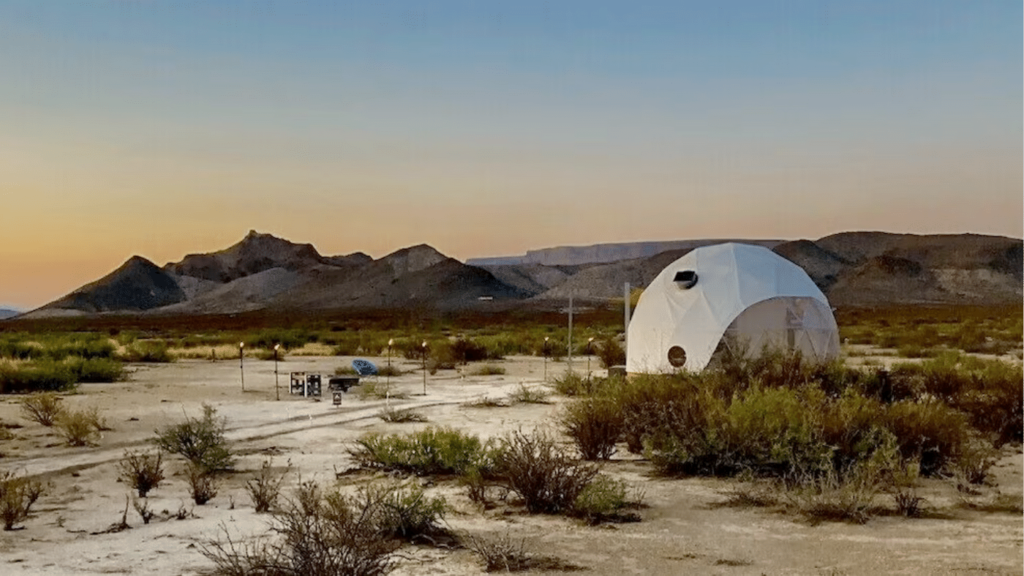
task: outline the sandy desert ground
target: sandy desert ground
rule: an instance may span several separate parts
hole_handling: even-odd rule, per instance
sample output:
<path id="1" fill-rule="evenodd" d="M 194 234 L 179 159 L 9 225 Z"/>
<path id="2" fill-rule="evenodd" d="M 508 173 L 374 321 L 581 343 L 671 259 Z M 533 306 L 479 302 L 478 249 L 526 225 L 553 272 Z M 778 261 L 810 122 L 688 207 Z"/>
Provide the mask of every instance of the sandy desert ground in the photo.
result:
<path id="1" fill-rule="evenodd" d="M 483 396 L 504 397 L 521 384 L 541 386 L 543 359 L 514 357 L 501 363 L 508 371 L 503 376 L 471 376 L 447 370 L 429 378 L 425 397 L 420 372 L 391 379 L 393 388 L 413 395 L 393 404 L 414 407 L 430 419 L 428 424 L 388 424 L 375 417 L 384 401 L 359 399 L 358 394 L 346 393 L 342 407 L 289 395 L 286 388 L 288 370 L 329 373 L 351 358 L 295 356 L 280 364 L 282 401 L 275 401 L 274 362 L 246 360 L 244 393 L 237 361 L 186 360 L 164 365 L 132 365 L 130 380 L 112 384 L 89 384 L 63 400 L 69 407 L 97 406 L 112 427 L 93 448 L 68 448 L 54 431 L 22 418 L 16 396 L 0 400 L 0 420 L 22 424 L 5 444 L 0 469 L 41 476 L 53 485 L 20 530 L 0 533 L 0 574 L 198 574 L 212 566 L 196 546 L 226 529 L 237 536 L 265 532 L 270 517 L 255 514 L 243 484 L 268 456 L 281 466 L 290 460 L 294 468 L 287 481 L 292 487 L 302 478 L 353 486 L 376 479 L 369 473 L 334 475 L 353 466 L 347 450 L 353 439 L 368 431 L 402 432 L 428 425 L 448 425 L 489 437 L 519 428 L 553 427 L 561 399 L 555 396 L 550 404 L 522 404 L 501 408 L 468 407 L 467 402 Z M 440 481 L 427 491 L 445 496 L 455 509 L 446 519 L 452 529 L 472 534 L 523 537 L 535 554 L 556 557 L 582 573 L 598 575 L 639 574 L 1022 574 L 1022 515 L 964 509 L 949 482 L 923 480 L 921 490 L 929 508 L 924 518 L 876 517 L 863 525 L 839 523 L 810 524 L 795 516 L 758 509 L 723 507 L 724 491 L 735 481 L 704 478 L 664 478 L 653 475 L 651 465 L 622 451 L 603 468 L 605 473 L 625 480 L 645 492 L 642 522 L 589 527 L 564 517 L 536 516 L 500 507 L 485 512 L 470 502 L 454 482 Z M 117 481 L 116 463 L 126 449 L 146 447 L 156 428 L 180 421 L 184 413 L 198 417 L 205 401 L 228 419 L 228 435 L 240 456 L 236 472 L 227 476 L 215 498 L 182 521 L 169 516 L 183 506 L 193 509 L 177 456 L 166 463 L 170 478 L 150 494 L 151 508 L 164 513 L 147 525 L 129 508 L 129 531 L 100 533 L 120 519 L 129 489 Z M 482 573 L 482 566 L 470 551 L 405 546 L 394 574 L 464 575 Z M 996 485 L 985 488 L 987 496 L 1022 493 L 1022 457 L 1019 448 L 1008 448 L 993 470 Z M 550 375 L 566 365 L 550 363 Z"/>

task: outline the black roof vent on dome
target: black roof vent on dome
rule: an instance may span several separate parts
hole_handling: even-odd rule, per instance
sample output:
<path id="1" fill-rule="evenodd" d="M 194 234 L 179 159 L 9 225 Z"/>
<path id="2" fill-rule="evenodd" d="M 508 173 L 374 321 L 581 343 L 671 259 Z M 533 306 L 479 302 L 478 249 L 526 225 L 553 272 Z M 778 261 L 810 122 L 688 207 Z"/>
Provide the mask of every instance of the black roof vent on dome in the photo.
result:
<path id="1" fill-rule="evenodd" d="M 698 282 L 698 276 L 696 272 L 692 270 L 684 270 L 676 273 L 673 279 L 682 289 L 690 289 Z"/>

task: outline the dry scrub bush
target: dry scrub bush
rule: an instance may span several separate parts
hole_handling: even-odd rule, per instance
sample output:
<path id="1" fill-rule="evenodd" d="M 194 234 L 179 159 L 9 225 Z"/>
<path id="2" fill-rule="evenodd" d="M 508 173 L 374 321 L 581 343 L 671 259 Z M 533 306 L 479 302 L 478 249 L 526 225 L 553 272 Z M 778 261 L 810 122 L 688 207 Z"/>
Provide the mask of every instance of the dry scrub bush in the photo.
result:
<path id="1" fill-rule="evenodd" d="M 394 423 L 403 423 L 426 422 L 427 418 L 423 414 L 410 409 L 397 409 L 390 407 L 386 407 L 378 413 L 378 417 L 385 422 Z"/>
<path id="2" fill-rule="evenodd" d="M 399 399 L 404 399 L 409 397 L 408 393 L 399 391 L 392 389 L 387 383 L 373 382 L 365 382 L 359 386 L 357 394 L 361 400 L 379 400 L 388 398 Z"/>
<path id="3" fill-rule="evenodd" d="M 547 391 L 537 387 L 528 387 L 524 384 L 520 384 L 518 388 L 509 395 L 510 402 L 515 403 L 544 404 L 550 403 L 548 399 L 549 394 Z"/>
<path id="4" fill-rule="evenodd" d="M 100 415 L 96 406 L 78 411 L 74 410 L 66 410 L 58 417 L 55 426 L 70 446 L 87 446 L 95 443 L 99 438 L 99 431 L 107 429 L 105 421 Z"/>
<path id="5" fill-rule="evenodd" d="M 149 491 L 159 486 L 164 477 L 162 466 L 162 452 L 157 451 L 155 455 L 151 454 L 126 450 L 122 459 L 118 464 L 119 478 L 138 493 L 139 498 L 145 498 Z"/>
<path id="6" fill-rule="evenodd" d="M 615 445 L 622 435 L 623 419 L 618 407 L 607 398 L 584 398 L 567 405 L 560 416 L 560 422 L 564 431 L 574 442 L 585 460 L 608 460 L 615 452 Z"/>
<path id="7" fill-rule="evenodd" d="M 485 572 L 518 572 L 530 570 L 533 566 L 532 556 L 527 550 L 525 538 L 515 539 L 506 533 L 500 536 L 488 538 L 467 535 L 463 537 L 467 547 L 484 561 Z"/>
<path id="8" fill-rule="evenodd" d="M 272 460 L 268 459 L 262 462 L 260 469 L 253 477 L 247 481 L 245 487 L 253 503 L 256 513 L 268 512 L 275 507 L 285 477 L 292 467 L 290 461 L 283 470 L 275 470 L 272 465 Z"/>
<path id="9" fill-rule="evenodd" d="M 492 364 L 484 364 L 472 370 L 471 374 L 483 376 L 492 375 L 502 375 L 506 374 L 506 368 Z"/>
<path id="10" fill-rule="evenodd" d="M 31 507 L 44 493 L 46 488 L 41 482 L 18 476 L 12 471 L 0 472 L 0 519 L 3 523 L 4 530 L 12 530 L 15 526 L 28 518 Z"/>
<path id="11" fill-rule="evenodd" d="M 234 541 L 226 530 L 224 538 L 206 543 L 201 552 L 215 564 L 214 574 L 228 576 L 242 575 L 279 576 L 300 574 L 304 576 L 333 576 L 339 574 L 358 576 L 376 576 L 385 574 L 393 568 L 392 557 L 400 545 L 398 538 L 413 539 L 419 536 L 427 536 L 436 529 L 446 507 L 443 500 L 424 498 L 421 490 L 394 485 L 367 486 L 352 498 L 335 491 L 323 492 L 314 482 L 301 483 L 294 496 L 283 509 L 273 513 L 275 537 L 246 543 Z"/>
<path id="12" fill-rule="evenodd" d="M 47 427 L 53 426 L 57 419 L 63 411 L 63 407 L 61 403 L 61 398 L 54 393 L 50 392 L 43 392 L 41 393 L 34 393 L 25 398 L 21 402 L 21 411 L 26 418 Z"/>
<path id="13" fill-rule="evenodd" d="M 138 513 L 144 524 L 149 524 L 152 519 L 156 516 L 156 512 L 150 508 L 148 499 L 144 498 L 132 498 L 132 504 L 134 509 Z"/>
<path id="14" fill-rule="evenodd" d="M 498 483 L 521 498 L 530 513 L 568 513 L 572 511 L 577 497 L 598 475 L 598 467 L 574 459 L 558 446 L 551 437 L 541 432 L 535 432 L 529 435 L 516 431 L 502 438 L 495 457 L 495 471 Z"/>
<path id="15" fill-rule="evenodd" d="M 185 457 L 190 463 L 207 471 L 231 469 L 234 460 L 224 435 L 226 428 L 226 419 L 217 417 L 215 408 L 209 405 L 203 404 L 203 418 L 195 419 L 186 416 L 184 422 L 156 431 L 157 435 L 154 441 L 161 450 Z"/>
<path id="16" fill-rule="evenodd" d="M 213 472 L 199 465 L 189 462 L 186 466 L 186 475 L 190 488 L 190 493 L 196 505 L 203 505 L 213 498 L 217 495 L 217 481 Z"/>

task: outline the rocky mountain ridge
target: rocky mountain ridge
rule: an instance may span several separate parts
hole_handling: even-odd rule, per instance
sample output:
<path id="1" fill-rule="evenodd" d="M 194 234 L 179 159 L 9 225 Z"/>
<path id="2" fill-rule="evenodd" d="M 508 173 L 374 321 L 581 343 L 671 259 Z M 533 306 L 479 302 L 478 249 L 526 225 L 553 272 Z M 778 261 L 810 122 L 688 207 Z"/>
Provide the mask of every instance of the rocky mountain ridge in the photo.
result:
<path id="1" fill-rule="evenodd" d="M 252 230 L 241 242 L 219 252 L 186 255 L 181 261 L 161 267 L 136 255 L 110 274 L 22 317 L 38 317 L 119 313 L 184 315 L 233 313 L 260 310 L 291 310 L 300 313 L 342 309 L 428 308 L 457 311 L 488 305 L 495 300 L 515 300 L 540 305 L 574 296 L 579 300 L 599 302 L 621 297 L 624 283 L 643 288 L 665 267 L 694 248 L 717 241 L 692 240 L 660 244 L 677 247 L 645 256 L 655 242 L 629 249 L 614 244 L 547 254 L 600 259 L 608 246 L 617 246 L 611 253 L 643 255 L 613 262 L 577 264 L 530 263 L 466 265 L 424 244 L 402 249 L 376 260 L 360 252 L 342 256 L 323 256 L 310 244 L 299 244 Z M 1020 303 L 1024 292 L 1024 252 L 1021 239 L 970 234 L 950 235 L 919 235 L 878 232 L 846 232 L 814 240 L 753 240 L 801 266 L 836 306 L 923 305 L 961 304 L 992 305 Z"/>

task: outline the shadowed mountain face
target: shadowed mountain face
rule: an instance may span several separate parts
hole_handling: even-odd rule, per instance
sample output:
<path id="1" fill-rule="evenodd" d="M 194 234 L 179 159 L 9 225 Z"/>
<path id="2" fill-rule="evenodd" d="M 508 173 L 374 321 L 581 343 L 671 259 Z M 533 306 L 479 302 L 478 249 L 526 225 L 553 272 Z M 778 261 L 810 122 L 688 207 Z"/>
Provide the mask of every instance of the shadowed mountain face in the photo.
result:
<path id="1" fill-rule="evenodd" d="M 294 243 L 270 235 L 251 232 L 240 242 L 220 252 L 191 255 L 160 268 L 142 257 L 134 257 L 109 275 L 25 316 L 30 318 L 69 314 L 138 313 L 185 315 L 230 313 L 260 310 L 292 310 L 303 313 L 341 309 L 427 308 L 454 311 L 478 308 L 493 300 L 563 301 L 571 294 L 580 300 L 604 301 L 622 297 L 624 283 L 644 288 L 668 265 L 705 241 L 682 241 L 664 244 L 678 247 L 657 254 L 608 263 L 565 265 L 525 263 L 468 266 L 423 244 L 403 249 L 376 260 L 359 252 L 344 256 L 321 256 L 312 245 Z M 1024 293 L 1024 252 L 1020 239 L 974 235 L 917 235 L 851 231 L 812 241 L 758 241 L 762 245 L 771 244 L 777 253 L 802 267 L 836 306 L 926 304 L 1019 304 Z M 597 259 L 609 257 L 601 246 L 573 251 Z M 632 253 L 620 245 L 614 245 L 613 253 Z M 651 242 L 636 249 L 644 253 Z"/>
<path id="2" fill-rule="evenodd" d="M 118 312 L 135 312 L 151 310 L 183 301 L 186 297 L 173 276 L 146 259 L 138 256 L 133 256 L 120 267 L 106 276 L 77 290 L 45 307 L 53 309 L 92 313 L 117 311 Z"/>

